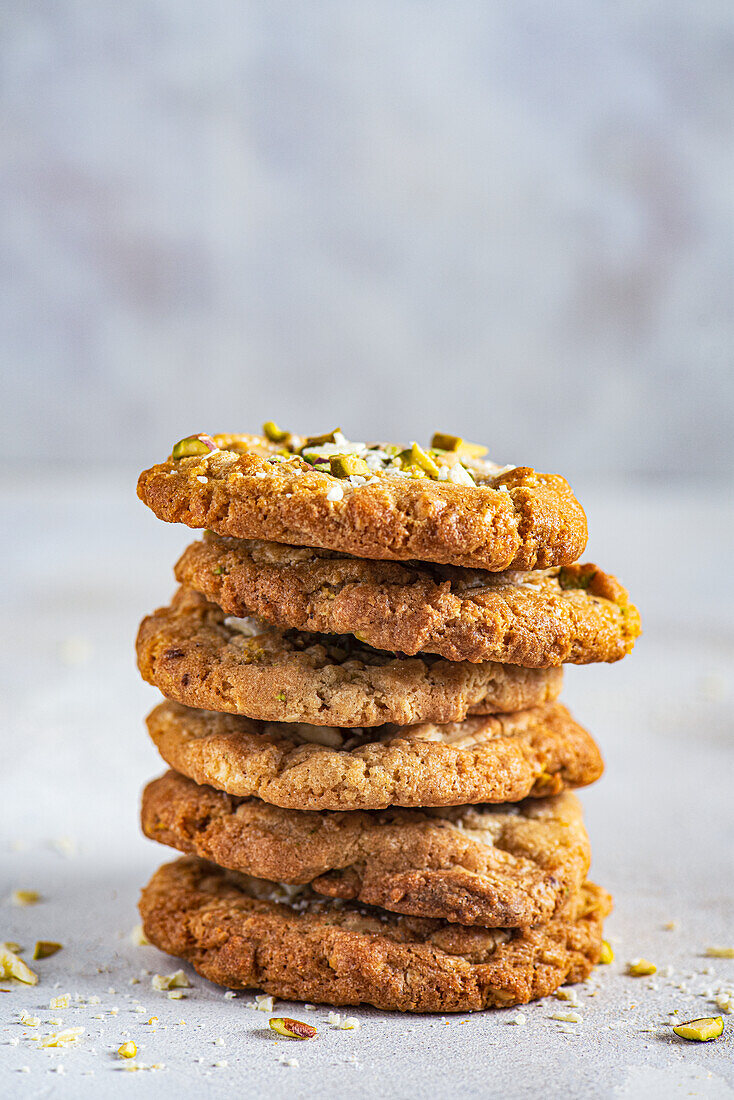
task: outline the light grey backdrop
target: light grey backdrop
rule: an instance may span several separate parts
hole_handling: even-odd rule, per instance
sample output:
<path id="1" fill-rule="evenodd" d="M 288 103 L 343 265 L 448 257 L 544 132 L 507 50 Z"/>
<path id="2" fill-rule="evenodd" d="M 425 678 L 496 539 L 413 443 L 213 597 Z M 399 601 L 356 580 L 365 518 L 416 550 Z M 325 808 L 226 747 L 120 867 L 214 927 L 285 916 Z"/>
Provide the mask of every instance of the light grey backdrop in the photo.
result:
<path id="1" fill-rule="evenodd" d="M 665 0 L 468 2 L 248 3 L 242 0 L 4 1 L 2 33 L 2 319 L 6 388 L 2 411 L 12 461 L 140 465 L 162 456 L 177 437 L 195 430 L 248 430 L 270 416 L 292 427 L 325 430 L 339 423 L 352 437 L 423 438 L 436 427 L 489 441 L 494 457 L 577 474 L 728 474 L 732 464 L 734 10 L 729 0 Z"/>

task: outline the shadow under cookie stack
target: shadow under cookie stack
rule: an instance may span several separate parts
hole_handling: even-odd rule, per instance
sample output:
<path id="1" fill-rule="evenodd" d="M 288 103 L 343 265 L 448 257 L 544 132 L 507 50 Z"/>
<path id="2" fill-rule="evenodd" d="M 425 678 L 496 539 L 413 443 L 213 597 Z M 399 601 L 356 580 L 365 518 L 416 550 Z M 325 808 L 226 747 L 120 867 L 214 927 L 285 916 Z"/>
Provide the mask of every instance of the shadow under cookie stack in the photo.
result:
<path id="1" fill-rule="evenodd" d="M 597 745 L 559 701 L 563 664 L 618 660 L 631 650 L 640 628 L 638 615 L 618 581 L 591 564 L 574 564 L 586 547 L 586 516 L 563 477 L 489 463 L 480 446 L 437 432 L 430 448 L 351 443 L 338 432 L 302 438 L 268 423 L 260 435 L 191 436 L 177 443 L 169 459 L 140 475 L 138 494 L 160 519 L 206 530 L 174 567 L 179 588 L 171 603 L 142 621 L 136 645 L 140 672 L 166 696 L 147 719 L 150 735 L 170 769 L 143 792 L 142 823 L 146 835 L 186 854 L 159 869 L 141 895 L 142 924 L 151 942 L 227 988 L 256 988 L 283 999 L 420 1012 L 455 1012 L 521 1004 L 586 978 L 601 956 L 603 920 L 612 906 L 608 893 L 586 880 L 591 852 L 574 789 L 594 782 L 604 769 Z"/>

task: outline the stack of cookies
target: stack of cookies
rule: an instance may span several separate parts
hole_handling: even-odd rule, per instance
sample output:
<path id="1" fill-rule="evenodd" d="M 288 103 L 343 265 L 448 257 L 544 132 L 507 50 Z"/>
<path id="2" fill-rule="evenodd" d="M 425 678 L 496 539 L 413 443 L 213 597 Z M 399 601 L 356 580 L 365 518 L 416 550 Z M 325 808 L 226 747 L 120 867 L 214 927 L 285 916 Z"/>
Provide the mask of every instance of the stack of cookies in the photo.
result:
<path id="1" fill-rule="evenodd" d="M 186 854 L 158 871 L 143 892 L 140 908 L 147 937 L 162 950 L 185 959 L 204 977 L 233 989 L 253 987 L 285 999 L 413 1011 L 465 1011 L 523 1003 L 586 977 L 599 958 L 610 896 L 586 879 L 591 854 L 575 789 L 597 780 L 604 767 L 596 744 L 559 701 L 563 662 L 616 661 L 629 652 L 640 629 L 638 615 L 618 581 L 591 564 L 574 564 L 586 547 L 586 516 L 563 477 L 487 462 L 483 447 L 440 433 L 429 447 L 350 443 L 338 430 L 321 437 L 300 437 L 267 423 L 261 435 L 199 435 L 179 441 L 167 461 L 141 474 L 137 493 L 159 518 L 206 530 L 174 567 L 179 588 L 171 603 L 144 619 L 136 642 L 140 672 L 166 696 L 147 719 L 150 735 L 170 769 L 143 793 L 142 822 L 145 834 Z"/>

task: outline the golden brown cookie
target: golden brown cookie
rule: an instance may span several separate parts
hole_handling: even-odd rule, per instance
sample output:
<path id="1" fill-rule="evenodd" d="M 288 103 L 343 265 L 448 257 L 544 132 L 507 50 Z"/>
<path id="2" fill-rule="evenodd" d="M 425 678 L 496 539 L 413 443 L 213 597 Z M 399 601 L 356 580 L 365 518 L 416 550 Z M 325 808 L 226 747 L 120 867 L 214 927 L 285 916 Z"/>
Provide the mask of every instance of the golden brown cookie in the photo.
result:
<path id="1" fill-rule="evenodd" d="M 279 443 L 253 434 L 204 436 L 206 443 L 181 441 L 170 458 L 139 475 L 138 496 L 162 519 L 245 539 L 260 538 L 291 544 L 330 548 L 365 558 L 432 561 L 490 570 L 545 568 L 574 562 L 583 552 L 587 537 L 586 517 L 565 479 L 523 467 L 500 467 L 464 452 L 438 449 L 401 452 L 399 447 L 352 444 L 338 433 L 329 433 L 337 442 L 315 445 L 293 435 Z"/>
<path id="2" fill-rule="evenodd" d="M 494 573 L 419 562 L 403 563 L 358 559 L 326 550 L 287 546 L 279 543 L 223 538 L 211 532 L 188 547 L 176 566 L 176 578 L 236 616 L 256 615 L 280 627 L 334 634 L 353 634 L 372 647 L 412 655 L 422 652 L 434 653 L 452 661 L 493 661 L 532 667 L 558 666 L 564 662 L 581 664 L 620 659 L 630 651 L 640 631 L 640 616 L 619 581 L 589 563 L 521 573 Z"/>
<path id="3" fill-rule="evenodd" d="M 188 961 L 205 978 L 231 988 L 257 988 L 280 998 L 340 1005 L 371 1004 L 381 1009 L 420 1012 L 455 1012 L 521 1004 L 550 994 L 562 984 L 584 980 L 600 957 L 603 919 L 612 907 L 608 893 L 589 882 L 582 887 L 572 913 L 532 929 L 489 929 L 392 914 L 382 910 L 315 898 L 307 889 L 287 904 L 273 899 L 283 895 L 276 887 L 189 857 L 161 867 L 141 894 L 140 910 L 146 935 L 159 949 Z"/>
<path id="4" fill-rule="evenodd" d="M 431 810 L 401 809 L 367 812 L 307 812 L 274 807 L 258 799 L 239 799 L 170 771 L 147 785 L 143 794 L 141 816 L 143 832 L 152 839 L 224 867 L 274 882 L 310 886 L 315 892 L 335 898 L 358 901 L 401 913 L 493 927 L 524 927 L 548 921 L 567 910 L 588 872 L 591 852 L 579 802 L 572 793 L 515 804 L 467 806 Z"/>
<path id="5" fill-rule="evenodd" d="M 389 806 L 451 806 L 484 802 L 516 802 L 528 796 L 544 797 L 594 782 L 602 774 L 603 764 L 595 742 L 561 704 L 552 704 L 506 715 L 467 718 L 464 722 L 442 725 L 424 723 L 409 727 L 389 726 L 360 730 L 280 723 L 264 723 L 237 716 L 192 709 L 166 701 L 148 716 L 148 729 L 163 759 L 180 774 L 240 797 L 258 797 L 274 805 L 303 810 L 383 809 Z"/>
<path id="6" fill-rule="evenodd" d="M 142 622 L 136 643 L 140 674 L 168 697 L 190 706 L 241 714 L 267 721 L 291 721 L 338 726 L 371 726 L 392 722 L 406 725 L 426 720 L 445 722 L 463 719 L 468 713 L 509 712 L 555 699 L 560 692 L 562 672 L 558 669 L 530 669 L 494 663 L 449 662 L 428 654 L 420 658 L 401 658 L 363 645 L 351 635 L 339 637 L 280 630 L 259 620 L 230 618 L 217 606 L 191 590 L 181 588 L 168 608 L 161 608 Z"/>

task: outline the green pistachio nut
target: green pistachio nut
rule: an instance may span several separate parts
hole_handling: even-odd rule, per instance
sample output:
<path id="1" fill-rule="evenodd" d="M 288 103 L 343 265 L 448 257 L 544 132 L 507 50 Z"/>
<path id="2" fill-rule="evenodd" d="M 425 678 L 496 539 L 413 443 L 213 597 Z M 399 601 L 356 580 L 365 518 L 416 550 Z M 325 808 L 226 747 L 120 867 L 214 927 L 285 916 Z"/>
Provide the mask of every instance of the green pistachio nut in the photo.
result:
<path id="1" fill-rule="evenodd" d="M 455 451 L 459 449 L 463 441 L 460 437 L 445 433 L 439 432 L 434 432 L 431 442 L 431 448 L 440 450 L 451 451 Z"/>
<path id="2" fill-rule="evenodd" d="M 178 441 L 173 447 L 172 454 L 173 459 L 177 460 L 183 458 L 204 455 L 217 451 L 218 449 L 212 438 L 204 433 L 187 437 Z"/>
<path id="3" fill-rule="evenodd" d="M 335 437 L 337 433 L 341 433 L 341 429 L 337 428 L 329 433 L 319 436 L 307 437 L 302 448 L 303 451 L 326 444 L 334 444 L 336 441 Z"/>
<path id="4" fill-rule="evenodd" d="M 263 424 L 263 433 L 271 443 L 285 443 L 290 437 L 290 433 L 279 428 L 277 424 L 273 421 L 268 421 Z"/>
<path id="5" fill-rule="evenodd" d="M 369 467 L 365 461 L 356 455 L 346 454 L 342 455 L 335 455 L 330 458 L 330 471 L 333 476 L 341 478 L 345 478 L 351 476 L 360 476 L 369 477 L 371 472 Z"/>
<path id="6" fill-rule="evenodd" d="M 436 477 L 439 472 L 439 468 L 431 456 L 425 451 L 415 442 L 413 442 L 409 451 L 408 465 L 416 466 L 430 477 Z"/>
<path id="7" fill-rule="evenodd" d="M 705 1042 L 719 1037 L 724 1029 L 723 1017 L 719 1016 L 712 1018 L 701 1018 L 673 1027 L 673 1032 L 682 1038 L 694 1041 Z"/>
<path id="8" fill-rule="evenodd" d="M 460 454 L 466 458 L 481 458 L 487 454 L 487 447 L 479 444 L 470 442 L 465 440 L 460 437 L 445 433 L 437 432 L 432 436 L 431 448 L 451 452 L 455 452 Z"/>

